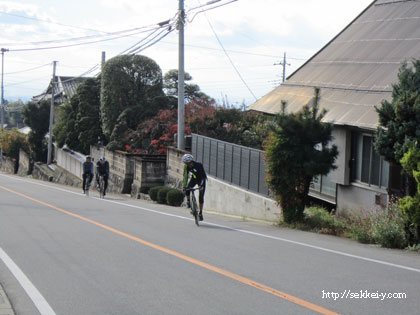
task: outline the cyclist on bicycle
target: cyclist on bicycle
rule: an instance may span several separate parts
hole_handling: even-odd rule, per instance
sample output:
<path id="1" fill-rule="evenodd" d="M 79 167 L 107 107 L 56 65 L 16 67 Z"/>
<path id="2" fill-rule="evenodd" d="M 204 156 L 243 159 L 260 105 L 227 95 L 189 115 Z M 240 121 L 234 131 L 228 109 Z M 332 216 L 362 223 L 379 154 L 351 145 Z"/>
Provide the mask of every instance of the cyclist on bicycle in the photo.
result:
<path id="1" fill-rule="evenodd" d="M 181 161 L 185 164 L 184 169 L 184 189 L 187 199 L 187 207 L 191 209 L 190 198 L 190 191 L 187 190 L 187 188 L 192 188 L 197 185 L 199 186 L 199 220 L 203 222 L 203 214 L 202 214 L 204 202 L 204 197 L 207 177 L 206 173 L 202 164 L 194 161 L 192 154 L 184 154 Z M 188 176 L 191 172 L 191 177 L 188 182 Z"/>
<path id="2" fill-rule="evenodd" d="M 102 155 L 96 165 L 96 179 L 98 187 L 100 186 L 99 180 L 101 175 L 102 177 L 103 175 L 104 185 L 104 195 L 105 197 L 107 187 L 108 187 L 109 167 L 109 165 L 108 160 L 107 162 L 103 156 Z"/>
<path id="3" fill-rule="evenodd" d="M 88 180 L 88 185 L 90 185 L 92 181 L 93 177 L 94 168 L 90 155 L 86 156 L 86 160 L 83 164 L 83 175 L 82 173 L 83 181 L 83 193 L 85 193 L 86 181 L 87 178 Z"/>

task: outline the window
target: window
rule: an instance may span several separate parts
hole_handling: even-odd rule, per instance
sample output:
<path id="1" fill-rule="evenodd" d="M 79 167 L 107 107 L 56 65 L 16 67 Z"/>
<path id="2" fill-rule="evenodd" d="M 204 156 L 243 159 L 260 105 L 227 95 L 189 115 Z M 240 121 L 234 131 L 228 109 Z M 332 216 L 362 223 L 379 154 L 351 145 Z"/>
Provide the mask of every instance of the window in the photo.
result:
<path id="1" fill-rule="evenodd" d="M 376 152 L 374 148 L 374 139 L 371 135 L 353 132 L 352 137 L 352 148 L 351 173 L 352 181 L 360 182 L 380 187 L 387 188 L 389 180 L 389 163 L 383 160 Z"/>

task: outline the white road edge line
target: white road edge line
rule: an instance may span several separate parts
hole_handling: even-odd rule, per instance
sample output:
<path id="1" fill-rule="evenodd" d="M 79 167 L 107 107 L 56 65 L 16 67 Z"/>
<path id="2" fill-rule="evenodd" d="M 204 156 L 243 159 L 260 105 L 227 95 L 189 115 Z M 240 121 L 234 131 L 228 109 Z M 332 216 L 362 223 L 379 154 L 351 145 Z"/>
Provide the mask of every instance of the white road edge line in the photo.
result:
<path id="1" fill-rule="evenodd" d="M 384 261 L 356 255 L 334 250 L 305 243 L 259 233 L 235 228 L 218 224 L 207 222 L 205 224 L 223 228 L 242 233 L 275 240 L 302 246 L 318 250 L 335 254 L 352 258 L 371 262 L 406 270 L 420 273 L 420 269 L 418 269 L 402 265 L 392 263 Z M 177 215 L 167 213 L 138 206 L 123 203 L 107 199 L 103 199 L 95 197 L 92 198 L 124 206 L 143 210 L 145 211 L 177 218 L 185 220 L 194 220 L 192 219 Z M 59 190 L 64 192 L 82 195 L 84 194 L 74 192 L 60 188 L 49 185 L 42 184 L 6 175 L 2 175 L 4 176 L 18 180 L 29 182 L 38 185 Z"/>
<path id="2" fill-rule="evenodd" d="M 27 277 L 22 271 L 7 254 L 1 247 L 0 249 L 0 258 L 8 268 L 15 277 L 30 298 L 31 299 L 41 315 L 57 315 L 42 295 Z"/>

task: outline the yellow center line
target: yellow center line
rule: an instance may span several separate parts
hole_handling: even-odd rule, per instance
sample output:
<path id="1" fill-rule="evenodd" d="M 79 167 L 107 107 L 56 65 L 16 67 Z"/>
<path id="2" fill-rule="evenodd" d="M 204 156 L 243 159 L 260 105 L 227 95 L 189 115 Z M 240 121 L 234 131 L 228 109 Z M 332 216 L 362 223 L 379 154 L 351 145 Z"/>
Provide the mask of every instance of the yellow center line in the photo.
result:
<path id="1" fill-rule="evenodd" d="M 237 281 L 260 290 L 274 295 L 298 305 L 325 315 L 340 315 L 340 314 L 291 295 L 245 277 L 233 273 L 206 263 L 196 259 L 158 245 L 134 236 L 111 227 L 90 219 L 63 209 L 23 194 L 12 190 L 0 185 L 0 188 L 4 190 L 50 208 L 92 224 L 114 233 L 132 240 L 152 248 L 173 256 L 201 267 Z"/>

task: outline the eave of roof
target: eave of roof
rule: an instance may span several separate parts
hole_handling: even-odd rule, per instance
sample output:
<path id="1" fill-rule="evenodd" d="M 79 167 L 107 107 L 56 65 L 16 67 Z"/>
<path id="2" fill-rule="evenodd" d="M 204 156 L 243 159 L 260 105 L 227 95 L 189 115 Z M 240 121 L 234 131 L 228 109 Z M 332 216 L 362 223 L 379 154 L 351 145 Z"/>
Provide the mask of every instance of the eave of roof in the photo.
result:
<path id="1" fill-rule="evenodd" d="M 303 65 L 287 78 L 286 82 L 269 93 L 250 106 L 249 109 L 272 114 L 280 112 L 282 99 L 288 103 L 286 111 L 293 112 L 298 111 L 312 99 L 314 94 L 313 87 L 319 87 L 321 91 L 320 106 L 329 110 L 323 120 L 340 125 L 349 125 L 369 129 L 376 129 L 378 122 L 378 116 L 374 106 L 380 106 L 382 99 L 390 100 L 392 96 L 392 84 L 397 82 L 397 74 L 402 62 L 406 61 L 418 56 L 420 49 L 420 5 L 419 1 L 391 1 L 379 0 L 373 2 L 341 32 Z"/>

